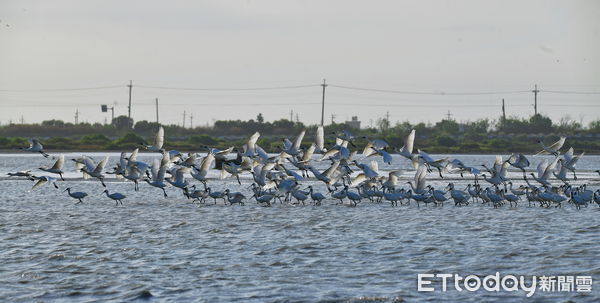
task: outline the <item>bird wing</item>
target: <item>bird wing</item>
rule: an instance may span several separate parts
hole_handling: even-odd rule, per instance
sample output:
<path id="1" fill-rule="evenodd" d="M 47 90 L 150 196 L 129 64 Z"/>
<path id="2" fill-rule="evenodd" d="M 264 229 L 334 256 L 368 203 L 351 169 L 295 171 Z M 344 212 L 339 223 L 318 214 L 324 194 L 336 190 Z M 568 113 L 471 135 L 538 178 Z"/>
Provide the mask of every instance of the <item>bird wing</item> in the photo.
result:
<path id="1" fill-rule="evenodd" d="M 151 168 L 151 172 L 152 180 L 159 180 L 158 177 L 158 173 L 161 168 L 161 162 L 159 159 L 155 158 L 153 161 L 153 164 Z"/>
<path id="2" fill-rule="evenodd" d="M 543 173 L 542 178 L 547 179 L 550 175 L 551 173 L 555 168 L 558 162 L 559 158 L 557 157 L 555 157 L 555 158 L 545 169 Z"/>
<path id="3" fill-rule="evenodd" d="M 47 180 L 42 178 L 43 179 L 39 179 L 32 187 L 31 190 L 32 190 L 43 185 L 47 182 Z"/>
<path id="4" fill-rule="evenodd" d="M 334 161 L 330 167 L 320 174 L 328 178 L 330 178 L 337 169 L 339 166 L 340 162 L 338 161 Z"/>
<path id="5" fill-rule="evenodd" d="M 323 154 L 319 160 L 320 161 L 321 161 L 327 158 L 327 157 L 331 157 L 338 153 L 339 151 L 339 149 L 330 149 L 330 150 Z"/>
<path id="6" fill-rule="evenodd" d="M 293 144 L 288 138 L 284 138 L 286 139 L 283 139 L 283 148 L 284 150 L 288 150 L 292 148 Z"/>
<path id="7" fill-rule="evenodd" d="M 64 164 L 64 156 L 62 153 L 58 158 L 54 165 L 53 165 L 52 169 L 56 169 L 60 170 Z"/>
<path id="8" fill-rule="evenodd" d="M 368 179 L 367 178 L 364 173 L 360 173 L 354 178 L 350 184 L 350 187 L 355 187 L 364 182 Z"/>
<path id="9" fill-rule="evenodd" d="M 163 181 L 165 177 L 166 171 L 168 167 L 169 166 L 163 165 L 162 165 L 158 171 L 158 172 L 157 176 L 156 181 Z"/>
<path id="10" fill-rule="evenodd" d="M 315 136 L 315 144 L 319 151 L 324 151 L 324 130 L 323 126 L 318 126 L 317 129 Z"/>
<path id="11" fill-rule="evenodd" d="M 257 141 L 260 136 L 260 134 L 259 132 L 255 132 L 249 139 L 247 143 L 247 146 L 250 151 L 254 151 L 255 150 L 255 146 Z"/>
<path id="12" fill-rule="evenodd" d="M 421 157 L 427 162 L 434 162 L 434 161 L 426 152 L 419 149 L 418 151 Z"/>
<path id="13" fill-rule="evenodd" d="M 522 162 L 524 166 L 525 167 L 526 167 L 530 166 L 530 162 L 526 157 L 525 155 L 521 154 L 519 154 L 518 158 L 518 162 Z"/>
<path id="14" fill-rule="evenodd" d="M 139 149 L 140 148 L 136 148 L 131 154 L 128 159 L 131 163 L 131 161 L 136 161 Z"/>
<path id="15" fill-rule="evenodd" d="M 572 158 L 569 164 L 570 164 L 571 167 L 574 167 L 580 158 L 584 155 L 585 155 L 585 152 L 583 152 L 579 155 L 577 155 Z"/>
<path id="16" fill-rule="evenodd" d="M 306 162 L 310 161 L 314 152 L 316 148 L 316 146 L 314 143 L 307 149 L 306 149 L 302 156 L 302 162 L 306 163 Z"/>
<path id="17" fill-rule="evenodd" d="M 556 150 L 557 151 L 564 145 L 566 138 L 567 137 L 562 136 L 558 141 L 548 147 L 548 149 Z"/>
<path id="18" fill-rule="evenodd" d="M 377 162 L 373 160 L 372 162 L 371 160 L 369 167 L 369 168 L 374 171 L 372 172 L 378 173 L 379 171 L 378 167 L 378 163 Z"/>
<path id="19" fill-rule="evenodd" d="M 543 175 L 545 171 L 549 164 L 547 160 L 548 159 L 545 159 L 539 163 L 537 167 L 538 178 L 541 178 Z"/>
<path id="20" fill-rule="evenodd" d="M 376 151 L 373 147 L 373 145 L 370 141 L 365 147 L 362 152 L 363 156 L 367 157 L 372 155 L 376 153 Z"/>
<path id="21" fill-rule="evenodd" d="M 425 181 L 427 173 L 426 166 L 420 166 L 417 170 L 416 174 L 415 175 L 415 182 L 416 186 L 415 187 L 420 190 L 424 189 L 425 187 Z"/>
<path id="22" fill-rule="evenodd" d="M 385 140 L 381 139 L 374 139 L 372 142 L 373 147 L 375 147 L 377 149 L 383 149 L 389 146 L 389 145 Z"/>
<path id="23" fill-rule="evenodd" d="M 305 135 L 305 130 L 302 130 L 301 132 L 296 139 L 293 146 L 296 150 L 300 149 L 301 144 L 303 139 Z"/>
<path id="24" fill-rule="evenodd" d="M 574 151 L 573 147 L 571 147 L 563 156 L 566 163 L 568 163 L 573 159 Z"/>
<path id="25" fill-rule="evenodd" d="M 96 167 L 94 170 L 94 173 L 99 174 L 103 171 L 106 164 L 108 162 L 109 156 L 106 156 Z"/>
<path id="26" fill-rule="evenodd" d="M 164 128 L 161 126 L 160 125 L 158 132 L 156 133 L 154 145 L 157 149 L 162 149 L 162 147 L 164 143 Z"/>
<path id="27" fill-rule="evenodd" d="M 89 172 L 93 172 L 95 170 L 96 166 L 94 162 L 89 157 L 85 157 L 83 160 L 83 164 L 85 165 L 87 171 Z"/>
<path id="28" fill-rule="evenodd" d="M 209 153 L 202 161 L 200 167 L 200 171 L 207 172 L 215 159 L 215 156 L 211 153 Z"/>
<path id="29" fill-rule="evenodd" d="M 402 151 L 403 150 L 411 154 L 412 154 L 413 149 L 413 145 L 415 137 L 415 130 L 413 129 L 410 134 L 406 138 L 404 146 L 402 147 Z"/>

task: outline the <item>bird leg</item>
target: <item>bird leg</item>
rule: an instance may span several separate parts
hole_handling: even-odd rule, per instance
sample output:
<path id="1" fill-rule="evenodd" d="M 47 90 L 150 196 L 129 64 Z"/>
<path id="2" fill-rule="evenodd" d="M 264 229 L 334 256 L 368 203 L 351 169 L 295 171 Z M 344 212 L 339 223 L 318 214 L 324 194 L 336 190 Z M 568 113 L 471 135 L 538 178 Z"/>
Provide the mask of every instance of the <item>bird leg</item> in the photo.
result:
<path id="1" fill-rule="evenodd" d="M 165 199 L 167 196 L 166 190 L 163 188 L 162 188 Z"/>
<path id="2" fill-rule="evenodd" d="M 48 156 L 50 155 L 42 151 L 39 151 L 39 153 L 41 153 L 44 157 L 48 158 L 46 157 L 50 157 Z"/>

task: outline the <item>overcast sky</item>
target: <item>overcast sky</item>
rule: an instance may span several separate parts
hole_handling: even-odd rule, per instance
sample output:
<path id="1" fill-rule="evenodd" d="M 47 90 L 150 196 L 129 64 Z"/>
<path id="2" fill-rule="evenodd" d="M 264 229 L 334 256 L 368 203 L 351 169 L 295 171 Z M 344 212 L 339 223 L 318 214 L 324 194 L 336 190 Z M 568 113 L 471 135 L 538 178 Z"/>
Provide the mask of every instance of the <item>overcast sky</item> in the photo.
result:
<path id="1" fill-rule="evenodd" d="M 77 108 L 80 121 L 103 122 L 109 114 L 100 113 L 100 104 L 115 104 L 115 115 L 127 114 L 128 81 L 133 80 L 132 117 L 136 120 L 155 120 L 154 98 L 159 98 L 160 123 L 182 123 L 183 111 L 193 115 L 193 125 L 212 123 L 214 119 L 251 119 L 261 112 L 268 121 L 290 117 L 291 110 L 304 123 L 319 123 L 321 114 L 321 82 L 327 78 L 325 121 L 343 121 L 356 114 L 365 126 L 388 113 L 391 121 L 439 121 L 448 111 L 459 121 L 500 117 L 501 99 L 505 98 L 507 115 L 527 116 L 533 113 L 533 95 L 531 91 L 536 82 L 542 92 L 538 95 L 539 111 L 556 119 L 566 115 L 587 122 L 600 118 L 600 94 L 564 94 L 555 92 L 600 92 L 600 1 L 285 1 L 281 0 L 265 1 L 19 1 L 2 0 L 0 6 L 0 123 L 17 122 L 23 117 L 27 123 L 56 118 L 72 122 Z M 504 92 L 497 94 L 473 95 L 426 95 L 356 90 L 343 87 L 415 92 L 450 93 Z M 151 87 L 220 89 L 292 87 L 304 85 L 308 87 L 265 90 L 226 90 L 222 91 L 161 89 Z M 46 89 L 99 88 L 103 89 L 62 91 L 34 91 Z"/>

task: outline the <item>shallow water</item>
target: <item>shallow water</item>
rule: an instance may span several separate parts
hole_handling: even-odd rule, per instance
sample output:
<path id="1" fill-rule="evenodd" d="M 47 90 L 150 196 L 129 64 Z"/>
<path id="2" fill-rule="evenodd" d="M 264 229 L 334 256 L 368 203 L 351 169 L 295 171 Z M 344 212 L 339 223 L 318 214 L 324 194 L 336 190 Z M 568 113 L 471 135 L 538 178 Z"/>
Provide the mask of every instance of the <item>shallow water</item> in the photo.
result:
<path id="1" fill-rule="evenodd" d="M 0 184 L 0 302 L 63 301 L 119 302 L 143 298 L 152 301 L 252 301 L 256 302 L 287 301 L 424 301 L 439 302 L 441 298 L 452 301 L 475 302 L 498 300 L 520 302 L 526 299 L 524 292 L 476 293 L 454 291 L 426 293 L 417 291 L 417 273 L 447 273 L 489 275 L 498 271 L 503 275 L 554 275 L 593 276 L 594 282 L 592 293 L 543 293 L 537 290 L 532 299 L 536 302 L 559 301 L 596 302 L 600 299 L 599 222 L 600 209 L 596 205 L 577 211 L 571 204 L 555 210 L 528 206 L 523 202 L 517 208 L 474 205 L 458 207 L 448 204 L 443 207 L 392 206 L 364 202 L 355 207 L 337 206 L 330 199 L 321 206 L 295 206 L 276 204 L 270 208 L 258 207 L 253 201 L 242 206 L 209 205 L 199 206 L 190 203 L 175 189 L 168 189 L 169 197 L 163 198 L 160 190 L 142 184 L 140 192 L 134 193 L 132 184 L 115 180 L 107 184 L 110 190 L 127 194 L 122 207 L 100 194 L 104 188 L 97 182 L 72 180 L 60 184 L 60 191 L 48 185 L 30 192 L 31 182 L 24 180 L 2 180 Z M 1 155 L 0 173 L 53 164 L 37 155 L 23 156 Z M 598 178 L 591 171 L 600 164 L 599 157 L 584 157 L 578 165 L 583 171 L 577 184 L 587 182 L 597 189 Z M 245 177 L 242 186 L 231 180 L 209 182 L 212 187 L 245 191 L 251 179 Z M 90 194 L 85 203 L 78 205 L 62 191 L 67 185 Z M 459 156 L 466 162 L 493 162 L 493 156 Z M 395 159 L 397 164 L 389 168 L 381 164 L 380 169 L 385 170 L 408 166 L 405 160 Z M 437 186 L 447 184 L 438 178 L 431 182 Z M 323 187 L 312 180 L 306 183 L 317 185 L 321 192 Z M 466 182 L 455 178 L 454 182 L 462 186 Z"/>

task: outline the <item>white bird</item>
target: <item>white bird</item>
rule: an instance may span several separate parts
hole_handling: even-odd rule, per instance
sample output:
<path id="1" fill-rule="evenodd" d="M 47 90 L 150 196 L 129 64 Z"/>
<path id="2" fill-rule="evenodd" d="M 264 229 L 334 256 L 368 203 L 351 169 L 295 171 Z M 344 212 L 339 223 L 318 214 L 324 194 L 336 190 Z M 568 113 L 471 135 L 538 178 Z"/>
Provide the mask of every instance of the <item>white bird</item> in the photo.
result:
<path id="1" fill-rule="evenodd" d="M 157 152 L 161 152 L 164 142 L 164 130 L 163 126 L 159 126 L 159 128 L 155 136 L 153 145 L 144 145 L 146 149 L 152 151 Z"/>
<path id="2" fill-rule="evenodd" d="M 411 181 L 407 182 L 411 187 L 412 191 L 413 191 L 417 194 L 424 194 L 425 192 L 427 171 L 425 166 L 420 166 L 416 171 L 414 179 L 414 181 L 410 182 Z"/>
<path id="3" fill-rule="evenodd" d="M 556 156 L 560 155 L 560 150 L 564 144 L 567 137 L 561 136 L 559 140 L 551 145 L 547 146 L 543 143 L 541 139 L 537 141 L 540 145 L 542 147 L 542 151 L 539 152 L 535 155 L 546 154 L 552 154 Z"/>
<path id="4" fill-rule="evenodd" d="M 189 194 L 188 198 L 192 198 L 194 200 L 191 202 L 197 201 L 201 203 L 205 203 L 205 200 L 208 196 L 208 191 L 204 190 L 198 190 L 196 189 L 196 185 L 192 185 L 191 189 L 192 189 Z"/>
<path id="5" fill-rule="evenodd" d="M 244 205 L 243 199 L 244 201 L 246 198 L 244 195 L 238 192 L 230 192 L 229 188 L 225 190 L 225 195 L 227 196 L 227 200 L 230 204 L 231 205 L 235 204 Z"/>
<path id="6" fill-rule="evenodd" d="M 68 192 L 69 196 L 75 199 L 78 199 L 79 201 L 77 204 L 83 203 L 83 200 L 88 194 L 84 192 L 71 192 L 71 188 L 69 187 L 64 190 Z"/>
<path id="7" fill-rule="evenodd" d="M 243 151 L 242 156 L 250 157 L 254 157 L 256 154 L 256 143 L 259 137 L 260 137 L 260 133 L 259 132 L 255 132 L 248 140 L 246 144 L 243 147 L 244 153 Z"/>
<path id="8" fill-rule="evenodd" d="M 384 191 L 395 191 L 395 189 L 398 183 L 399 178 L 402 172 L 401 170 L 393 170 L 395 171 L 391 171 L 388 173 L 388 177 L 386 180 L 382 185 Z"/>
<path id="9" fill-rule="evenodd" d="M 283 149 L 282 151 L 289 155 L 294 156 L 296 156 L 300 154 L 302 150 L 301 149 L 301 144 L 303 139 L 305 135 L 305 130 L 302 130 L 301 132 L 293 143 L 290 140 L 286 138 L 283 141 Z"/>
<path id="10" fill-rule="evenodd" d="M 190 168 L 183 167 L 179 167 L 181 168 L 175 169 L 174 176 L 164 179 L 168 182 L 173 186 L 181 189 L 186 193 L 188 192 L 187 187 L 189 185 L 188 181 L 185 180 L 185 178 L 184 174 L 188 172 Z"/>
<path id="11" fill-rule="evenodd" d="M 135 191 L 139 191 L 139 181 L 142 177 L 145 174 L 135 165 L 128 165 L 123 176 L 126 179 L 134 182 L 134 189 Z"/>
<path id="12" fill-rule="evenodd" d="M 77 158 L 73 158 L 71 159 L 74 163 L 75 161 L 75 170 L 81 172 L 81 170 L 85 165 L 85 160 L 86 158 L 90 158 L 92 160 L 94 159 L 90 157 L 85 155 L 80 156 L 82 157 Z M 90 177 L 87 173 L 83 172 L 82 171 L 83 177 L 83 179 L 87 179 L 86 180 Z"/>
<path id="13" fill-rule="evenodd" d="M 327 152 L 327 150 L 324 146 L 325 141 L 324 140 L 324 130 L 323 126 L 318 126 L 316 130 L 315 137 L 315 148 L 316 146 L 315 152 L 318 153 L 323 153 Z"/>
<path id="14" fill-rule="evenodd" d="M 375 147 L 372 143 L 367 143 L 368 151 L 366 147 L 362 154 L 366 156 L 364 157 L 371 157 L 377 155 L 379 155 L 383 157 L 383 162 L 388 164 L 389 165 L 391 164 L 392 160 L 392 156 L 383 148 L 380 149 Z"/>
<path id="15" fill-rule="evenodd" d="M 563 156 L 564 160 L 562 161 L 562 165 L 568 170 L 572 172 L 573 172 L 574 178 L 576 180 L 577 180 L 576 171 L 575 173 L 576 168 L 575 167 L 578 161 L 585 153 L 586 152 L 583 152 L 579 155 L 574 155 L 574 150 L 572 146 Z"/>
<path id="16" fill-rule="evenodd" d="M 217 199 L 223 199 L 225 203 L 225 198 L 224 198 L 226 194 L 225 192 L 216 191 L 212 191 L 210 187 L 208 187 L 207 190 L 209 196 L 214 199 L 214 204 L 218 203 L 217 202 Z"/>
<path id="17" fill-rule="evenodd" d="M 537 177 L 534 173 L 530 173 L 536 181 L 545 186 L 549 187 L 553 186 L 548 182 L 549 177 L 550 177 L 553 170 L 554 170 L 559 159 L 556 157 L 552 162 L 548 162 L 547 158 L 538 164 L 537 169 Z"/>
<path id="18" fill-rule="evenodd" d="M 372 160 L 370 165 L 369 165 L 362 163 L 360 163 L 355 160 L 354 159 L 353 163 L 362 170 L 366 178 L 370 179 L 378 177 L 378 173 L 377 162 L 373 161 Z"/>
<path id="19" fill-rule="evenodd" d="M 567 171 L 567 167 L 563 164 L 564 162 L 564 160 L 559 158 L 555 169 L 552 173 L 556 178 L 560 180 L 566 184 L 568 184 Z"/>
<path id="20" fill-rule="evenodd" d="M 175 164 L 186 167 L 190 168 L 194 166 L 195 166 L 195 164 L 197 157 L 196 153 L 190 153 L 192 152 L 188 153 L 188 157 L 185 160 L 177 162 Z"/>
<path id="21" fill-rule="evenodd" d="M 357 193 L 348 190 L 348 187 L 345 188 L 347 198 L 355 205 L 353 206 L 357 206 L 357 203 L 361 202 L 362 197 Z"/>
<path id="22" fill-rule="evenodd" d="M 122 199 L 126 198 L 126 196 L 122 194 L 117 192 L 110 194 L 109 195 L 109 191 L 107 189 L 102 192 L 105 193 L 107 197 L 115 201 L 115 205 L 117 205 L 120 203 L 122 206 L 123 204 Z"/>
<path id="23" fill-rule="evenodd" d="M 58 187 L 56 183 L 56 178 L 55 178 L 48 176 L 36 176 L 32 175 L 28 178 L 32 181 L 38 181 L 32 186 L 32 190 L 45 184 L 48 182 L 53 185 L 57 190 L 58 188 Z"/>
<path id="24" fill-rule="evenodd" d="M 63 181 L 64 181 L 62 168 L 64 163 L 64 155 L 61 154 L 56 161 L 53 166 L 49 168 L 47 167 L 41 167 L 38 169 L 51 173 L 58 174 Z"/>
<path id="25" fill-rule="evenodd" d="M 257 203 L 262 204 L 262 206 L 271 206 L 271 201 L 275 196 L 276 195 L 265 193 L 259 196 L 256 192 L 252 197 L 253 197 L 256 199 Z"/>
<path id="26" fill-rule="evenodd" d="M 85 161 L 85 166 L 81 168 L 81 171 L 84 172 L 90 176 L 99 179 L 104 187 L 106 187 L 106 186 L 103 180 L 104 180 L 104 176 L 102 173 L 107 162 L 109 157 L 107 155 L 105 158 L 96 165 L 93 162 L 90 158 L 86 158 Z"/>
<path id="27" fill-rule="evenodd" d="M 296 199 L 297 201 L 302 203 L 304 206 L 304 202 L 307 198 L 308 200 L 308 195 L 301 191 L 296 189 L 294 189 L 291 193 L 292 197 Z"/>
<path id="28" fill-rule="evenodd" d="M 31 177 L 31 170 L 26 170 L 28 171 L 20 171 L 13 173 L 10 172 L 6 174 L 10 177 L 27 177 L 27 178 Z"/>
<path id="29" fill-rule="evenodd" d="M 311 199 L 315 205 L 321 205 L 321 203 L 325 198 L 326 197 L 322 194 L 318 192 L 314 192 L 313 188 L 312 186 L 308 186 L 309 191 Z"/>
<path id="30" fill-rule="evenodd" d="M 224 162 L 222 166 L 220 177 L 220 179 L 225 179 L 229 174 L 235 176 L 239 184 L 241 185 L 241 182 L 239 178 L 239 174 L 243 171 L 241 167 L 241 165 L 239 165 L 231 161 L 227 162 Z"/>
<path id="31" fill-rule="evenodd" d="M 206 188 L 206 183 L 207 179 L 206 177 L 211 165 L 214 162 L 215 158 L 214 154 L 210 153 L 207 156 L 202 159 L 199 169 L 195 166 L 192 167 L 192 169 L 191 176 L 195 179 L 203 183 Z"/>
<path id="32" fill-rule="evenodd" d="M 398 151 L 399 155 L 400 155 L 412 161 L 412 164 L 415 169 L 417 168 L 418 164 L 416 155 L 413 155 L 413 146 L 416 132 L 415 132 L 414 128 L 410 133 L 405 140 L 404 146 Z"/>
<path id="33" fill-rule="evenodd" d="M 165 189 L 166 185 L 165 181 L 164 183 L 165 178 L 165 174 L 167 169 L 166 165 L 161 166 L 161 164 L 160 160 L 154 158 L 154 162 L 152 166 L 151 173 L 151 178 L 149 179 L 145 179 L 146 182 L 150 185 L 154 187 L 160 188 L 163 191 L 164 197 L 168 197 Z"/>
<path id="34" fill-rule="evenodd" d="M 418 158 L 423 161 L 423 163 L 427 165 L 428 169 L 428 171 L 431 171 L 431 167 L 434 167 L 438 169 L 440 177 L 443 178 L 442 173 L 442 169 L 446 169 L 444 163 L 446 163 L 448 159 L 448 157 L 447 157 L 440 159 L 435 160 L 428 155 L 425 151 L 419 150 L 418 151 L 419 153 Z"/>
<path id="35" fill-rule="evenodd" d="M 49 155 L 43 151 L 43 145 L 36 139 L 32 139 L 28 148 L 18 148 L 22 150 L 41 154 L 45 157 L 49 157 Z"/>
<path id="36" fill-rule="evenodd" d="M 529 167 L 530 163 L 528 159 L 524 156 L 526 155 L 520 154 L 516 155 L 513 153 L 507 160 L 508 163 L 512 166 L 521 170 L 522 171 L 524 176 L 526 176 L 526 173 L 525 168 Z"/>

